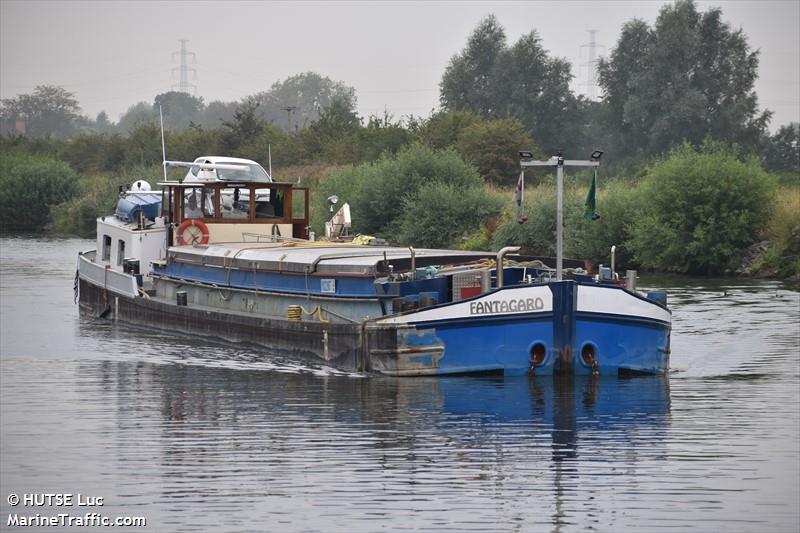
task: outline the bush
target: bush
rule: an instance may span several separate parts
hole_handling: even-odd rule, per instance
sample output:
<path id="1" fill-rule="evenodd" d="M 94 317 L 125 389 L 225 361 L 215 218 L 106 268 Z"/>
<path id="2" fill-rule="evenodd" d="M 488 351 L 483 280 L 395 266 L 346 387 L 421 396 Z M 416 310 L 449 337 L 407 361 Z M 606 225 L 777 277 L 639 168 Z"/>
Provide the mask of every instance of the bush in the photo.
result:
<path id="1" fill-rule="evenodd" d="M 449 184 L 433 182 L 422 185 L 415 193 L 404 198 L 403 203 L 404 211 L 397 223 L 397 239 L 402 244 L 433 248 L 445 248 L 461 240 L 468 234 L 473 232 L 490 217 L 497 216 L 501 208 L 501 204 L 496 196 L 487 193 L 481 188 L 473 187 L 465 189 Z"/>
<path id="2" fill-rule="evenodd" d="M 132 168 L 138 166 L 160 165 L 162 161 L 161 131 L 158 125 L 151 123 L 145 123 L 135 128 L 130 134 L 124 146 L 124 168 Z"/>
<path id="3" fill-rule="evenodd" d="M 377 171 L 370 178 L 362 194 L 364 205 L 364 223 L 367 232 L 379 232 L 401 215 L 404 209 L 404 198 L 412 196 L 426 183 L 437 182 L 450 185 L 462 190 L 480 186 L 482 182 L 478 173 L 453 150 L 442 150 L 438 151 L 419 145 L 414 145 L 400 151 L 395 158 L 384 157 L 372 167 Z"/>
<path id="4" fill-rule="evenodd" d="M 626 183 L 612 182 L 605 185 L 598 181 L 597 200 L 597 210 L 601 217 L 597 220 L 587 220 L 583 217 L 585 200 L 591 178 L 584 173 L 566 178 L 564 200 L 564 256 L 576 259 L 587 259 L 595 263 L 609 263 L 611 245 L 617 245 L 617 263 L 620 267 L 635 266 L 633 252 L 630 247 L 631 227 L 638 215 L 639 205 L 637 190 Z M 513 190 L 507 192 L 507 211 L 501 220 L 492 238 L 492 248 L 498 249 L 504 246 L 518 245 L 527 248 L 536 255 L 556 256 L 556 221 L 555 186 L 551 183 L 526 188 L 523 210 L 529 220 L 519 225 L 515 218 L 515 207 L 511 201 Z"/>
<path id="5" fill-rule="evenodd" d="M 82 178 L 82 188 L 83 194 L 54 208 L 52 214 L 55 231 L 61 234 L 88 237 L 92 236 L 96 229 L 96 220 L 98 216 L 113 214 L 118 196 L 118 186 L 105 176 L 94 176 Z"/>
<path id="6" fill-rule="evenodd" d="M 16 153 L 3 153 L 0 159 L 0 205 L 4 206 L 0 211 L 0 227 L 3 232 L 11 230 L 40 230 L 50 221 L 50 207 L 68 200 L 78 194 L 79 188 L 76 175 L 69 165 L 61 161 L 45 157 L 20 155 Z"/>
<path id="7" fill-rule="evenodd" d="M 57 152 L 59 158 L 69 163 L 71 167 L 80 174 L 92 171 L 113 170 L 119 168 L 123 165 L 125 140 L 118 135 L 86 133 L 62 142 L 58 147 Z"/>
<path id="8" fill-rule="evenodd" d="M 717 143 L 707 142 L 699 150 L 685 144 L 674 150 L 668 159 L 655 164 L 649 171 L 640 188 L 640 200 L 645 207 L 632 228 L 632 246 L 637 259 L 643 267 L 685 273 L 720 274 L 736 267 L 739 251 L 756 241 L 770 217 L 775 181 L 761 169 L 757 161 L 753 159 L 743 162 L 737 159 L 737 154 Z"/>
<path id="9" fill-rule="evenodd" d="M 521 246 L 530 250 L 533 254 L 547 256 L 556 256 L 556 197 L 555 186 L 551 183 L 526 188 L 522 212 L 528 219 L 522 224 L 516 222 L 516 205 L 512 202 L 514 191 L 509 189 L 507 193 L 506 211 L 499 224 L 492 238 L 492 247 L 498 249 L 507 246 Z M 565 186 L 564 199 L 564 251 L 565 255 L 583 258 L 584 253 L 576 243 L 575 236 L 578 231 L 577 226 L 591 223 L 582 219 L 586 189 L 577 187 L 568 182 Z"/>
<path id="10" fill-rule="evenodd" d="M 776 194 L 774 214 L 765 231 L 765 235 L 770 242 L 761 267 L 783 278 L 800 274 L 800 189 L 784 187 Z"/>
<path id="11" fill-rule="evenodd" d="M 522 212 L 527 216 L 527 221 L 522 224 L 516 223 L 515 207 L 512 202 L 513 191 L 509 189 L 508 194 L 507 212 L 496 229 L 492 239 L 492 248 L 499 249 L 505 246 L 521 246 L 529 249 L 536 255 L 555 256 L 556 240 L 556 220 L 555 187 L 551 185 L 540 185 L 535 187 L 526 187 Z M 572 195 L 565 195 L 565 210 L 578 207 L 569 206 L 573 201 Z"/>
<path id="12" fill-rule="evenodd" d="M 318 235 L 324 235 L 324 222 L 330 219 L 333 213 L 327 200 L 330 196 L 338 196 L 340 203 L 333 208 L 334 212 L 344 203 L 349 203 L 351 207 L 351 212 L 356 231 L 367 233 L 363 226 L 364 217 L 362 193 L 365 188 L 365 184 L 373 175 L 372 164 L 363 164 L 356 167 L 337 167 L 326 179 L 322 180 L 319 189 L 312 192 L 311 211 L 312 221 L 312 227 Z"/>
<path id="13" fill-rule="evenodd" d="M 79 184 L 81 194 L 53 208 L 52 217 L 56 231 L 63 234 L 79 235 L 85 237 L 94 236 L 96 229 L 96 221 L 98 217 L 112 214 L 115 210 L 119 196 L 119 187 L 124 186 L 128 187 L 137 180 L 145 180 L 153 187 L 155 182 L 163 179 L 163 175 L 159 174 L 160 167 L 136 167 L 122 174 L 106 175 L 90 175 L 81 177 Z"/>
<path id="14" fill-rule="evenodd" d="M 181 132 L 165 131 L 165 141 L 167 153 L 167 159 L 181 161 L 194 161 L 197 157 L 211 155 L 222 155 L 224 151 L 221 146 L 222 142 L 222 133 L 220 129 L 205 129 L 198 127 L 191 127 Z"/>
<path id="15" fill-rule="evenodd" d="M 360 129 L 354 139 L 357 144 L 361 161 L 375 161 L 385 154 L 396 154 L 401 148 L 409 143 L 411 136 L 409 132 L 399 124 L 391 122 L 388 116 L 382 119 L 372 116 L 366 127 Z"/>
<path id="16" fill-rule="evenodd" d="M 332 215 L 329 211 L 326 204 L 315 200 L 319 199 L 321 183 L 328 179 L 331 175 L 345 172 L 348 167 L 320 163 L 309 165 L 298 165 L 274 168 L 273 178 L 279 182 L 296 183 L 298 187 L 308 187 L 311 195 L 309 209 L 311 229 L 318 232 L 323 228 L 324 222 L 330 219 Z"/>
<path id="17" fill-rule="evenodd" d="M 566 223 L 566 252 L 569 256 L 579 259 L 587 259 L 595 263 L 610 263 L 610 247 L 616 245 L 617 268 L 621 269 L 637 266 L 631 244 L 631 230 L 641 210 L 638 190 L 629 184 L 618 181 L 604 183 L 599 180 L 597 194 L 597 211 L 600 216 L 598 220 L 586 220 L 583 216 L 583 204 L 588 187 L 579 187 L 577 198 L 581 203 L 570 211 Z"/>
<path id="18" fill-rule="evenodd" d="M 425 146 L 416 144 L 401 149 L 395 157 L 386 154 L 374 163 L 365 163 L 333 175 L 323 182 L 319 192 L 315 197 L 316 211 L 323 212 L 327 209 L 326 198 L 335 194 L 344 202 L 350 202 L 352 211 L 354 230 L 361 233 L 382 234 L 390 238 L 389 232 L 397 227 L 396 223 L 404 212 L 406 198 L 412 198 L 424 184 L 436 182 L 451 185 L 461 191 L 481 186 L 481 178 L 471 166 L 463 161 L 454 150 L 437 151 Z"/>
<path id="19" fill-rule="evenodd" d="M 55 229 L 58 233 L 88 237 L 92 236 L 96 230 L 96 220 L 98 216 L 113 214 L 118 197 L 118 185 L 106 176 L 95 175 L 88 177 L 84 177 L 81 184 L 82 194 L 54 208 L 52 214 Z"/>

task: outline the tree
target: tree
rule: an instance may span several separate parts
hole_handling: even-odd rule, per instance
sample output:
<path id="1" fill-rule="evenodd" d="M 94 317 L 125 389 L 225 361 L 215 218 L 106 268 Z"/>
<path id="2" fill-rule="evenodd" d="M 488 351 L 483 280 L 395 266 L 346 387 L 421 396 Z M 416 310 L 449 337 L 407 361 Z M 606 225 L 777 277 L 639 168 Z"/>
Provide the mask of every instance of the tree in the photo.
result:
<path id="1" fill-rule="evenodd" d="M 154 124 L 158 122 L 158 114 L 153 109 L 152 105 L 145 102 L 138 102 L 128 108 L 126 112 L 120 117 L 117 126 L 121 133 L 130 133 L 142 126 L 148 124 Z"/>
<path id="2" fill-rule="evenodd" d="M 583 121 L 578 100 L 569 88 L 572 77 L 570 63 L 563 58 L 553 57 L 543 48 L 537 32 L 533 31 L 522 37 L 498 59 L 496 74 L 498 82 L 497 100 L 503 104 L 498 116 L 519 118 L 526 126 L 530 134 L 543 148 L 546 154 L 552 155 L 560 149 L 569 154 L 576 153 L 581 142 Z"/>
<path id="3" fill-rule="evenodd" d="M 646 155 L 665 153 L 673 146 L 686 140 L 697 147 L 708 137 L 754 149 L 760 140 L 770 116 L 770 111 L 759 112 L 754 87 L 758 64 L 758 51 L 751 51 L 742 30 L 733 31 L 721 18 L 721 12 L 717 7 L 700 14 L 692 0 L 680 0 L 662 8 L 653 29 L 642 21 L 634 20 L 624 26 L 619 40 L 609 59 L 600 61 L 598 68 L 599 82 L 605 93 L 607 127 L 617 133 L 618 148 Z"/>
<path id="4" fill-rule="evenodd" d="M 212 101 L 203 108 L 199 122 L 204 128 L 218 128 L 222 123 L 231 121 L 239 104 L 235 102 Z"/>
<path id="5" fill-rule="evenodd" d="M 329 137 L 342 134 L 344 132 L 352 132 L 358 129 L 361 124 L 360 119 L 350 101 L 345 98 L 336 97 L 332 99 L 329 105 L 320 110 L 319 117 L 309 127 L 319 135 Z"/>
<path id="6" fill-rule="evenodd" d="M 262 132 L 265 126 L 264 122 L 257 117 L 257 111 L 259 104 L 253 101 L 241 103 L 234 113 L 233 120 L 224 122 L 223 125 L 227 130 L 223 138 L 224 148 L 230 152 L 234 151 L 251 140 L 259 136 Z"/>
<path id="7" fill-rule="evenodd" d="M 497 60 L 506 50 L 506 34 L 494 15 L 489 15 L 480 22 L 469 39 L 466 47 L 461 53 L 454 56 L 447 67 L 440 83 L 440 99 L 443 107 L 447 109 L 472 110 L 486 116 L 497 116 L 498 109 L 501 105 L 497 98 L 497 85 L 495 79 Z"/>
<path id="8" fill-rule="evenodd" d="M 516 118 L 522 121 L 529 134 L 549 154 L 561 149 L 568 153 L 576 151 L 580 141 L 582 122 L 581 107 L 569 87 L 572 76 L 570 63 L 561 58 L 552 58 L 542 46 L 540 39 L 535 31 L 523 36 L 511 47 L 507 46 L 504 31 L 494 16 L 490 16 L 479 23 L 463 51 L 452 58 L 443 75 L 440 85 L 440 101 L 446 110 L 470 110 L 488 118 Z"/>
<path id="9" fill-rule="evenodd" d="M 793 124 L 781 126 L 777 133 L 769 138 L 764 153 L 764 167 L 768 170 L 800 172 L 800 124 L 794 122 Z"/>
<path id="10" fill-rule="evenodd" d="M 189 93 L 174 91 L 170 91 L 156 96 L 153 105 L 153 112 L 157 117 L 160 107 L 163 114 L 164 124 L 164 128 L 175 130 L 182 130 L 188 127 L 193 123 L 198 123 L 204 106 L 203 99 L 187 94 Z"/>
<path id="11" fill-rule="evenodd" d="M 607 138 L 610 142 L 606 147 L 611 152 L 615 152 L 614 147 L 625 148 L 630 158 L 636 150 L 642 150 L 640 141 L 646 135 L 647 127 L 643 116 L 625 112 L 629 97 L 635 98 L 633 77 L 635 73 L 645 71 L 645 51 L 651 46 L 652 38 L 651 31 L 646 23 L 637 18 L 624 24 L 616 47 L 611 53 L 609 61 L 601 59 L 598 68 L 598 79 L 605 92 L 602 109 L 600 113 L 600 121 L 606 124 Z"/>
<path id="12" fill-rule="evenodd" d="M 353 163 L 360 160 L 360 156 L 357 152 L 356 138 L 361 128 L 361 121 L 351 104 L 346 98 L 332 98 L 330 105 L 321 110 L 318 118 L 299 134 L 299 140 L 304 154 L 309 160 L 342 163 Z"/>
<path id="13" fill-rule="evenodd" d="M 341 82 L 337 82 L 313 72 L 308 72 L 289 77 L 285 80 L 274 83 L 268 91 L 261 92 L 246 98 L 245 101 L 259 104 L 259 115 L 261 119 L 285 129 L 287 131 L 295 131 L 306 127 L 318 119 L 323 109 L 330 108 L 336 101 L 354 113 L 356 106 L 355 90 Z"/>
<path id="14" fill-rule="evenodd" d="M 426 120 L 415 122 L 412 130 L 416 139 L 423 143 L 436 149 L 444 149 L 455 145 L 461 132 L 466 128 L 482 120 L 479 114 L 472 111 L 439 111 Z"/>
<path id="15" fill-rule="evenodd" d="M 502 186 L 512 186 L 516 183 L 518 173 L 520 168 L 518 150 L 524 149 L 538 151 L 519 120 L 513 119 L 497 119 L 477 122 L 466 128 L 459 134 L 456 147 L 464 159 L 473 163 L 485 181 Z"/>
<path id="16" fill-rule="evenodd" d="M 62 138 L 68 137 L 77 131 L 81 110 L 73 94 L 61 87 L 49 85 L 36 86 L 32 94 L 17 95 L 17 97 L 0 101 L 0 117 L 4 125 L 4 130 L 14 129 L 18 120 L 24 121 L 26 135 L 32 137 L 46 137 L 50 136 Z"/>
<path id="17" fill-rule="evenodd" d="M 109 121 L 107 113 L 104 111 L 100 111 L 97 115 L 93 125 L 92 125 L 91 129 L 99 133 L 106 133 L 111 131 L 114 125 Z"/>

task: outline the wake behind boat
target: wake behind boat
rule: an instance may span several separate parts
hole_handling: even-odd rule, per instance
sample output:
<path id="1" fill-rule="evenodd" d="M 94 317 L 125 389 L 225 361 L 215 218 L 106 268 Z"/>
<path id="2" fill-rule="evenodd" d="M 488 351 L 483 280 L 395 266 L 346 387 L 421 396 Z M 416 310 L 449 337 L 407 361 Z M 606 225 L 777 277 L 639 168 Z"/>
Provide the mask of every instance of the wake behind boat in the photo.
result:
<path id="1" fill-rule="evenodd" d="M 122 194 L 115 214 L 97 219 L 97 249 L 78 255 L 77 285 L 81 309 L 97 316 L 188 334 L 214 337 L 232 342 L 251 342 L 298 357 L 348 370 L 370 371 L 393 375 L 428 375 L 485 372 L 516 374 L 663 372 L 668 368 L 671 318 L 664 293 L 639 294 L 635 290 L 635 275 L 626 287 L 614 278 L 616 274 L 604 268 L 594 277 L 578 263 L 563 262 L 560 251 L 556 260 L 520 255 L 514 246 L 496 253 L 422 249 L 309 240 L 309 189 L 272 181 L 270 174 L 254 161 L 221 157 L 202 157 L 190 163 L 164 163 L 189 169 L 184 181 L 162 181 L 160 191 L 151 191 L 144 181 Z M 559 181 L 564 160 L 559 157 L 541 163 L 559 167 Z"/>

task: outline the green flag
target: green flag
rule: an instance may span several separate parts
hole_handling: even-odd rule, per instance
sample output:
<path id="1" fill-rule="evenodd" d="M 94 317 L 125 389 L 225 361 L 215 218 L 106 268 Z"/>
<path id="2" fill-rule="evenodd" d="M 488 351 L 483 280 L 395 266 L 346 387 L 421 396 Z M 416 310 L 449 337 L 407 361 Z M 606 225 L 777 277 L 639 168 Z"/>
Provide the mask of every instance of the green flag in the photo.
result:
<path id="1" fill-rule="evenodd" d="M 583 217 L 588 220 L 596 220 L 600 218 L 600 216 L 596 211 L 596 176 L 597 174 L 595 170 L 592 180 L 590 188 L 586 198 L 585 204 L 585 208 Z"/>

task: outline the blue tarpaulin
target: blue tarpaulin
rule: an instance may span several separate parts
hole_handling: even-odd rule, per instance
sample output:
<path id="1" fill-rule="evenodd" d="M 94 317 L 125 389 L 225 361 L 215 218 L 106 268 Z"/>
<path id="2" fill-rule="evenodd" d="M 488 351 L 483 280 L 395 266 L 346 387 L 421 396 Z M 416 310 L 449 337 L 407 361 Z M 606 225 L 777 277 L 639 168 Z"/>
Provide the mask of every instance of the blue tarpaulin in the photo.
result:
<path id="1" fill-rule="evenodd" d="M 134 194 L 129 194 L 119 200 L 116 210 L 115 215 L 120 219 L 127 222 L 131 222 L 138 219 L 138 213 L 141 211 L 147 219 L 154 220 L 159 214 L 162 198 L 160 193 L 138 193 Z"/>

